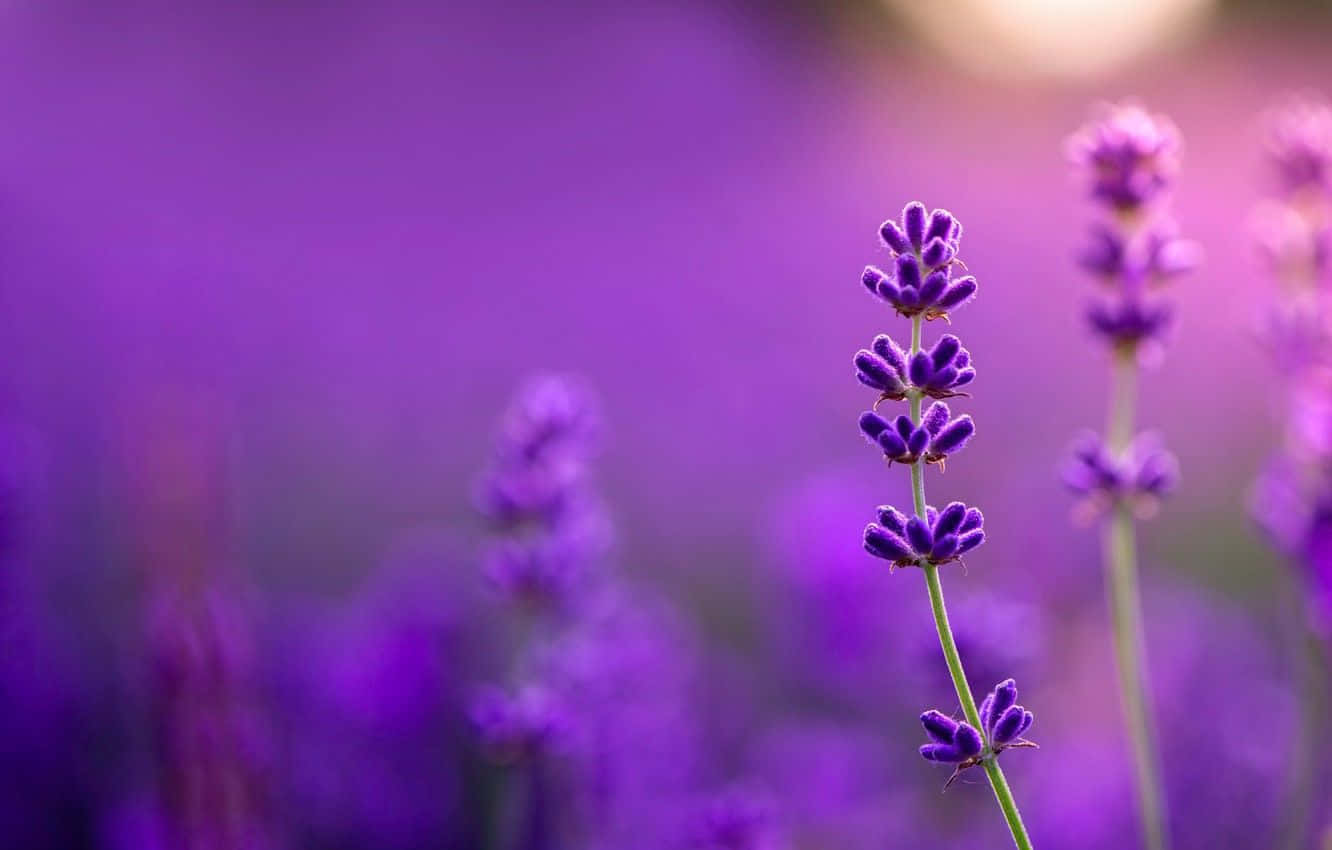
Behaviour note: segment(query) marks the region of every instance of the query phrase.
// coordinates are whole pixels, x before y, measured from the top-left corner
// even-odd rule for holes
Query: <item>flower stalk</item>
[[[955,561],[984,542],[983,514],[956,501],[939,510],[927,504],[924,481],[926,465],[942,463],[967,444],[976,430],[970,416],[953,417],[942,399],[966,394],[956,390],[975,379],[969,354],[955,337],[945,334],[927,351],[922,344],[923,321],[941,318],[970,299],[977,289],[974,277],[951,278],[962,227],[948,212],[939,209],[928,215],[924,206],[915,202],[905,207],[900,222],[887,221],[879,232],[894,257],[893,275],[868,267],[861,280],[872,293],[911,321],[910,349],[904,352],[887,336],[876,337],[871,350],[860,350],[854,358],[858,380],[881,393],[877,401],[908,401],[909,413],[890,422],[871,410],[860,417],[860,430],[883,454],[886,461],[909,465],[913,506],[911,518],[889,505],[878,508],[878,521],[865,528],[865,548],[895,567],[917,566],[924,574],[939,643],[964,716],[961,722],[932,709],[920,716],[930,741],[919,750],[926,760],[956,765],[948,785],[966,769],[979,766],[984,770],[1017,848],[1031,850],[1033,845],[997,757],[1007,748],[1036,747],[1021,736],[1031,725],[1034,715],[1016,703],[1017,690],[1012,678],[1000,683],[979,708],[968,682],[949,619],[939,573],[940,566]],[[935,399],[927,410],[922,410],[925,396]]]

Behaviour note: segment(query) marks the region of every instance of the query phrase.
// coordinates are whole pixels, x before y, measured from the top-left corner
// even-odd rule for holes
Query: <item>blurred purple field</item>
[[[980,297],[926,334],[957,333],[975,359],[974,397],[948,400],[977,424],[965,454],[928,473],[931,500],[984,507],[985,547],[941,568],[958,645],[977,696],[1015,676],[1041,748],[1004,754],[1003,764],[1037,848],[1137,848],[1133,766],[1118,697],[1099,538],[1059,476],[1076,434],[1105,423],[1110,362],[1082,317],[1094,288],[1077,262],[1093,212],[1063,146],[1098,101],[1136,98],[1174,120],[1184,141],[1172,212],[1206,260],[1168,290],[1178,319],[1162,359],[1142,369],[1138,423],[1163,433],[1182,469],[1178,489],[1137,529],[1149,674],[1173,847],[1332,848],[1327,612],[1332,570],[1318,509],[1295,531],[1270,458],[1289,449],[1288,430],[1332,457],[1332,416],[1312,412],[1291,426],[1290,395],[1313,390],[1263,344],[1262,324],[1288,295],[1255,251],[1251,211],[1282,190],[1264,149],[1263,113],[1292,92],[1332,93],[1332,17],[1308,4],[1194,3],[1189,23],[1096,71],[1060,77],[1035,53],[1009,75],[965,64],[900,3],[261,3],[0,0],[0,340],[0,845],[143,850],[712,848],[759,849],[1011,847],[983,774],[923,761],[921,711],[960,715],[920,576],[866,555],[861,535],[877,504],[911,505],[908,472],[885,466],[854,425],[875,396],[855,382],[852,353],[908,325],[856,281],[865,265],[893,262],[877,231],[912,199],[951,210],[966,227],[961,255]],[[1021,30],[1030,4],[971,1],[957,8],[1006,9]]]

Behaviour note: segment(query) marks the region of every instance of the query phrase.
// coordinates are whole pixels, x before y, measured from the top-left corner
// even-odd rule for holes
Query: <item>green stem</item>
[[[1108,599],[1122,705],[1134,761],[1141,831],[1146,850],[1165,850],[1169,847],[1165,827],[1165,800],[1154,730],[1150,718],[1149,694],[1145,685],[1145,660],[1141,606],[1136,564],[1134,519],[1127,505],[1116,504],[1104,529],[1104,551]],[[1114,361],[1112,399],[1107,430],[1108,446],[1113,453],[1120,453],[1127,447],[1132,437],[1136,396],[1136,364],[1132,351],[1118,351]]]
[[[927,584],[933,616],[944,657],[966,720],[979,731],[984,729],[974,697],[969,686],[948,617],[937,566],[933,564],[925,564],[922,568]],[[987,758],[982,762],[996,799],[1007,822],[1016,846],[1020,850],[1032,850],[1032,845],[1006,777],[995,758]],[[914,509],[917,516],[923,518],[927,515],[924,485],[924,463],[923,459],[910,466]],[[922,318],[918,316],[912,318],[911,355],[920,350]],[[921,398],[914,394],[910,400],[910,411],[913,422],[921,422]]]

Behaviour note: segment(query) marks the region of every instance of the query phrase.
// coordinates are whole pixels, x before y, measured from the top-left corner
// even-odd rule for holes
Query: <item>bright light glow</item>
[[[1107,72],[1184,33],[1214,5],[1214,0],[886,0],[910,23],[953,58],[979,72],[1020,78],[1038,76],[1083,77]]]

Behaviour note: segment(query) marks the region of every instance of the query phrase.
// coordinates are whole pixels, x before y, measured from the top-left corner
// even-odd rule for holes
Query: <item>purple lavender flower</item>
[[[767,796],[749,789],[733,788],[714,798],[704,809],[695,825],[692,846],[700,850],[778,850],[785,845],[775,815],[773,803]]]
[[[1122,280],[1145,281],[1152,283],[1163,283],[1198,266],[1202,259],[1200,246],[1196,242],[1180,237],[1177,222],[1163,215],[1147,224],[1138,239],[1130,238],[1121,227],[1104,222],[1096,222],[1090,228],[1088,240],[1077,260],[1085,270],[1103,278],[1112,285]]]
[[[1086,315],[1092,329],[1117,349],[1133,351],[1145,343],[1161,344],[1172,325],[1173,312],[1169,304],[1133,299],[1111,301],[1097,300],[1088,305]]]
[[[862,275],[862,284],[873,294],[890,304],[901,315],[909,317],[922,316],[928,320],[946,318],[949,311],[961,306],[977,293],[976,279],[968,275],[954,279],[951,275],[952,266],[957,260],[962,227],[949,211],[938,209],[928,213],[923,204],[913,202],[904,208],[899,222],[890,220],[881,225],[880,236],[894,257],[894,264],[888,272],[867,265]]]
[[[880,400],[905,400],[911,392],[937,399],[968,395],[957,389],[971,383],[976,375],[969,353],[955,336],[945,333],[929,350],[922,350],[909,357],[888,335],[875,336],[870,350],[860,349],[854,358],[858,379],[867,386],[880,391]]]
[[[536,379],[520,391],[501,422],[494,463],[481,480],[476,496],[477,507],[497,526],[510,527],[532,522],[552,521],[579,496],[587,471],[587,462],[594,449],[600,421],[589,393],[567,377],[550,376]]]
[[[998,684],[982,703],[979,710],[990,750],[996,754],[1011,746],[1030,746],[1020,736],[1030,728],[1034,719],[1033,714],[1017,703],[1017,688],[1014,680],[1010,678]]]
[[[1332,191],[1332,105],[1312,95],[1295,96],[1268,113],[1265,121],[1267,151],[1285,191],[1289,193]]]
[[[477,695],[472,704],[470,716],[489,757],[498,763],[507,764],[531,760],[556,749],[567,724],[553,695],[545,688],[530,683],[511,694],[496,688],[486,688]]]
[[[1127,103],[1102,105],[1096,117],[1069,139],[1068,150],[1069,158],[1086,172],[1092,196],[1121,211],[1130,211],[1154,201],[1166,191],[1178,169],[1179,134],[1173,123],[1163,116],[1151,114],[1138,104]]]
[[[882,450],[889,463],[897,462],[909,465],[923,459],[925,463],[942,465],[947,457],[961,450],[975,433],[974,420],[968,415],[951,418],[951,412],[945,402],[935,401],[925,413],[920,424],[916,426],[908,416],[900,415],[889,421],[870,410],[860,415],[859,426],[862,433]]]
[[[965,721],[958,721],[932,708],[921,715],[920,720],[932,742],[919,747],[921,756],[929,761],[959,764],[971,762],[979,757],[984,749],[984,743],[980,732]]]
[[[1114,504],[1122,501],[1130,505],[1139,516],[1148,517],[1154,514],[1161,500],[1173,490],[1179,480],[1178,464],[1173,454],[1165,449],[1159,436],[1153,432],[1140,433],[1121,454],[1116,456],[1095,433],[1087,432],[1078,438],[1063,472],[1064,483],[1083,500],[1078,511],[1086,518],[1097,516]]]
[[[920,715],[921,722],[931,742],[920,746],[920,755],[928,761],[955,764],[955,770],[945,785],[946,789],[965,770],[994,758],[1008,748],[1035,748],[1035,744],[1020,737],[1032,726],[1034,715],[1016,702],[1017,692],[1015,681],[1010,678],[997,685],[982,702],[979,711],[984,735],[968,722],[956,720],[933,708]]]
[[[931,506],[926,508],[926,518],[908,517],[894,507],[885,505],[878,508],[878,522],[868,524],[864,532],[864,546],[869,553],[892,562],[894,567],[929,564],[940,565],[954,561],[984,542],[983,517],[981,512],[960,502],[952,502],[940,510]]]

